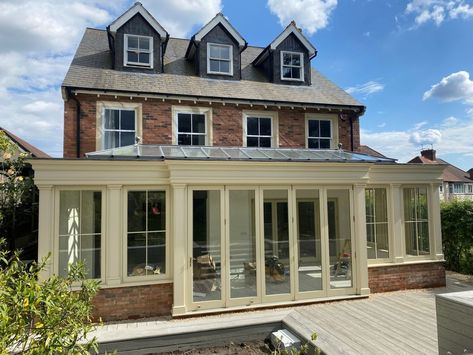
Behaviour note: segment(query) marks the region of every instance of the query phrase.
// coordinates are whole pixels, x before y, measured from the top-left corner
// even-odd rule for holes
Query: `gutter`
[[[80,125],[81,113],[80,104],[79,100],[74,96],[76,95],[72,95],[72,89],[68,89],[71,99],[73,99],[76,103],[76,157],[80,159],[80,151],[81,147],[80,140],[80,130],[81,126]]]
[[[170,37],[170,36],[166,31],[166,37],[165,41],[162,42],[161,47],[161,72],[164,73],[164,61],[165,51],[167,47],[168,42]]]

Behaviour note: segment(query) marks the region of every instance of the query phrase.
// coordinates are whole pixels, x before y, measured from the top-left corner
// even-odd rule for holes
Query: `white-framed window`
[[[303,53],[297,52],[285,51],[281,51],[281,80],[287,80],[304,81],[304,57]]]
[[[211,43],[207,43],[207,73],[214,74],[233,75],[233,46],[229,45]]]
[[[405,245],[406,255],[411,256],[416,256],[429,255],[430,253],[428,206],[428,192],[426,187],[405,187],[403,190],[404,216],[405,234]]]
[[[172,113],[173,118],[172,129],[172,144],[181,145],[212,145],[212,109],[210,108],[189,106],[172,106]]]
[[[125,34],[124,37],[124,66],[139,66],[153,68],[153,37]]]
[[[275,146],[275,133],[273,127],[273,116],[263,114],[253,113],[255,114],[249,113],[244,115],[244,145],[247,147],[254,147],[269,148]]]
[[[463,183],[454,183],[454,193],[459,194],[464,194],[465,192],[465,184]]]
[[[468,190],[468,194],[472,194],[473,192],[473,184],[468,184],[467,186]]]
[[[88,190],[59,190],[59,233],[58,274],[61,276],[66,276],[69,269],[69,265],[80,261],[84,262],[87,277],[93,279],[100,279],[102,266],[102,232],[103,228],[102,223],[102,191],[92,189]]]
[[[131,145],[135,144],[137,125],[136,110],[121,108],[104,108],[103,117],[103,149],[107,149]]]
[[[387,192],[385,188],[370,188],[365,189],[366,222],[367,236],[367,251],[368,259],[389,259],[389,240],[388,217]]]
[[[307,147],[310,149],[330,149],[333,145],[332,141],[333,137],[332,120],[326,119],[316,119],[309,118],[307,121]]]
[[[167,244],[166,191],[157,189],[145,189],[141,190],[127,190],[127,222],[126,247],[127,259],[126,273],[127,277],[153,276],[165,275],[167,271],[166,244]]]

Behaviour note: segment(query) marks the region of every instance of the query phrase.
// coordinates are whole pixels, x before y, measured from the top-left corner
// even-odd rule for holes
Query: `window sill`
[[[111,288],[121,288],[126,287],[143,286],[159,284],[166,284],[173,283],[173,280],[167,277],[164,279],[149,279],[145,280],[143,279],[134,281],[126,280],[123,281],[119,284],[108,285],[104,283],[100,283],[100,288],[104,289]]]
[[[220,75],[231,76],[229,77],[233,76],[233,73],[217,72],[207,71],[207,74],[210,75]]]
[[[425,259],[405,260],[402,263],[390,262],[381,263],[371,264],[368,265],[368,268],[383,267],[393,266],[410,265],[417,264],[438,263],[442,263],[446,261],[444,260],[436,260],[432,255],[429,259]]]
[[[135,68],[148,69],[153,69],[153,66],[149,64],[130,63],[129,63],[125,63],[124,66],[125,67]]]

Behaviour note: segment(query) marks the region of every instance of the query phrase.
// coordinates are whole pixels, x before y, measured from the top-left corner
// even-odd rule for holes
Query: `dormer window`
[[[233,47],[230,45],[217,44],[211,43],[207,43],[207,73],[214,74],[233,75],[233,65],[232,61],[233,55]]]
[[[144,36],[130,35],[126,34],[125,36],[124,47],[125,51],[124,56],[124,65],[127,66],[153,67],[153,37]]]
[[[303,53],[283,51],[281,51],[281,80],[291,80],[304,81],[303,58]]]

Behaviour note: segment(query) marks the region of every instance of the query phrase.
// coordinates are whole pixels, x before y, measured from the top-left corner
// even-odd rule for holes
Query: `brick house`
[[[40,197],[39,255],[53,254],[46,275],[67,273],[67,264],[82,259],[87,262],[89,275],[102,281],[102,289],[96,299],[96,313],[106,320],[146,317],[168,314],[175,316],[367,296],[371,292],[443,285],[445,281],[440,229],[438,189],[441,175],[440,167],[398,164],[392,159],[360,153],[359,121],[366,108],[318,72],[311,64],[317,51],[293,22],[265,48],[250,46],[222,14],[218,14],[189,39],[172,38],[139,2],[103,30],[87,28],[63,84],[64,112],[64,159],[33,160]]]

